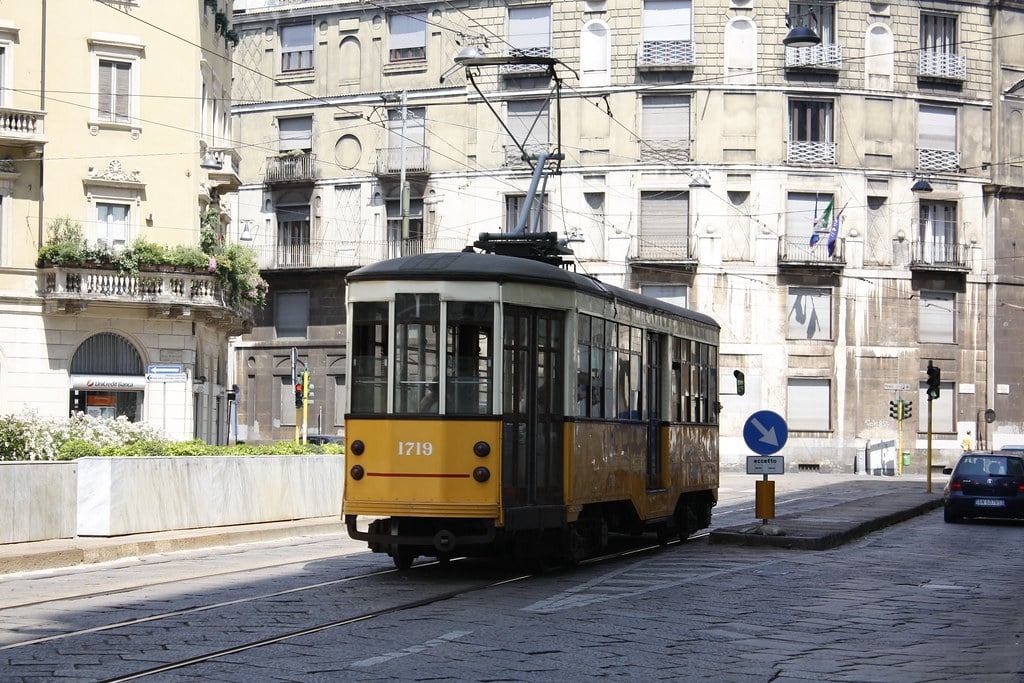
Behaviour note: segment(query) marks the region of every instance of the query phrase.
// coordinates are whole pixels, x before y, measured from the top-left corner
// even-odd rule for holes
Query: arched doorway
[[[71,386],[69,405],[69,413],[82,412],[99,417],[115,418],[122,415],[132,422],[141,421],[144,392],[146,385],[145,369],[139,352],[129,340],[115,333],[100,333],[87,338],[76,351],[70,364]]]

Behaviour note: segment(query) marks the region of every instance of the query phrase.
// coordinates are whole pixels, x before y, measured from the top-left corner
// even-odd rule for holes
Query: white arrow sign
[[[774,427],[774,426],[768,429],[765,428],[756,418],[751,418],[751,424],[762,434],[758,441],[774,446],[779,446]]]

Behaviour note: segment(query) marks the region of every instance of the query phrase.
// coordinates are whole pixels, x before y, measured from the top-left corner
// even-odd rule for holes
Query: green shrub
[[[94,442],[82,439],[72,439],[65,442],[58,448],[57,460],[72,460],[84,457],[95,457],[101,455],[101,447]]]

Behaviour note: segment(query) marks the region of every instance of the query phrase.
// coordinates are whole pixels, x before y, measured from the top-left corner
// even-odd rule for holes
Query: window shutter
[[[644,192],[641,196],[641,233],[644,239],[656,242],[660,239],[666,241],[678,241],[688,239],[688,193],[680,191],[661,191],[657,192]]]
[[[515,49],[549,48],[551,44],[551,10],[548,6],[509,9],[508,43]]]
[[[390,20],[390,50],[417,48],[424,48],[426,44],[425,34],[426,20],[426,13],[408,15],[391,15]]]
[[[283,151],[311,149],[312,125],[312,117],[296,117],[278,119],[279,131],[279,150]]]
[[[117,62],[113,64],[114,70],[114,100],[113,104],[114,112],[114,120],[120,122],[125,122],[130,121],[130,100],[131,90],[130,86],[131,72],[131,64]]]
[[[919,146],[924,149],[928,149],[952,151],[956,151],[956,110],[951,108],[922,105],[919,112]]]
[[[689,128],[690,119],[689,98],[673,97],[644,97],[643,105],[642,133],[645,140],[678,140],[689,142],[690,133]]]
[[[98,102],[98,118],[105,121],[112,120],[113,116],[113,104],[112,100],[114,65],[111,61],[99,61]]]
[[[950,343],[954,342],[955,299],[953,293],[929,292],[922,292],[920,296],[919,317],[919,338],[920,342]]]
[[[313,50],[313,28],[312,24],[297,24],[281,27],[281,42],[282,50],[286,52],[309,50]]]
[[[830,423],[830,381],[825,378],[793,378],[788,381],[787,412],[787,421],[790,431],[827,431],[831,428]]]
[[[643,41],[680,41],[692,39],[692,0],[648,0],[644,3],[643,16]]]

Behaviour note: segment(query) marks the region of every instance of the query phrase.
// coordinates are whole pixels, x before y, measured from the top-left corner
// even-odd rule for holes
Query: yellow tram
[[[610,533],[656,532],[663,541],[676,534],[683,538],[709,525],[718,490],[718,325],[710,317],[603,283],[540,260],[466,251],[403,257],[363,267],[350,274],[348,287],[349,411],[346,417],[347,456],[343,514],[350,537],[368,542],[371,550],[388,553],[399,568],[407,568],[417,556],[439,557],[499,554],[530,563],[572,562],[602,550]]]

